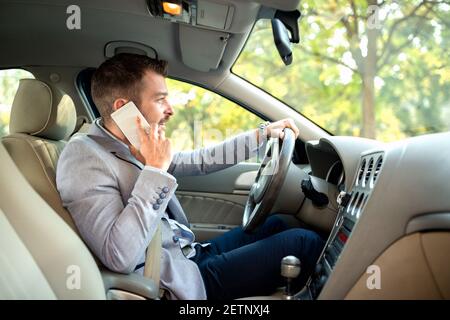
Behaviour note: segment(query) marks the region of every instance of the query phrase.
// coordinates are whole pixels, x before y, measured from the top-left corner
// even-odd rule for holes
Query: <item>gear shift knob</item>
[[[287,256],[282,259],[281,264],[281,275],[287,279],[286,294],[286,299],[292,299],[292,298],[294,294],[291,289],[291,281],[297,277],[300,274],[301,270],[301,263],[299,259],[297,257],[293,256]]]
[[[281,266],[281,275],[284,277],[292,279],[297,277],[299,274],[301,270],[301,265],[300,261],[297,257],[293,256],[287,256],[282,259]]]

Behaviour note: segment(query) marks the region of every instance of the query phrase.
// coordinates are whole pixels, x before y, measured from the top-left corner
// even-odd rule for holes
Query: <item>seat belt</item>
[[[153,280],[159,291],[159,297],[161,298],[164,294],[164,290],[160,288],[160,275],[161,263],[162,241],[162,219],[158,225],[155,233],[147,249],[145,262],[144,269],[144,276]]]

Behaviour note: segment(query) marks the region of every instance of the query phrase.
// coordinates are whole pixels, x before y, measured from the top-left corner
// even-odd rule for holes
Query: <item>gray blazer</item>
[[[221,143],[213,147],[175,154],[167,173],[158,169],[142,170],[143,166],[130,152],[127,146],[104,131],[96,120],[87,134],[76,134],[69,142],[62,152],[57,166],[56,183],[64,205],[71,214],[80,233],[85,242],[104,265],[113,271],[123,273],[130,273],[145,262],[145,251],[156,230],[158,223],[162,218],[162,246],[161,287],[168,291],[171,299],[206,299],[205,287],[197,265],[185,257],[178,243],[173,240],[173,232],[169,226],[167,210],[170,210],[171,217],[181,223],[188,225],[187,219],[180,204],[174,194],[177,187],[175,176],[190,175],[202,175],[226,168],[255,155],[257,151],[256,138],[254,132],[245,133]],[[154,205],[159,196],[165,187],[166,197],[158,207]],[[136,272],[143,273],[143,267]]]

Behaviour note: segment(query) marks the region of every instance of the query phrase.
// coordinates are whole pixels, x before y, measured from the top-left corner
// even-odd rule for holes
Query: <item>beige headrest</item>
[[[11,111],[10,128],[10,133],[24,133],[52,140],[63,140],[69,137],[75,128],[76,122],[76,112],[74,104],[71,98],[66,94],[55,87],[35,79],[21,79],[14,99]]]

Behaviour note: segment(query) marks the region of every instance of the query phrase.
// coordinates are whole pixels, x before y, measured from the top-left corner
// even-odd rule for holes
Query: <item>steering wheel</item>
[[[249,196],[245,208],[242,223],[242,227],[244,231],[249,232],[253,231],[261,224],[262,224],[271,211],[279,193],[286,176],[292,157],[295,145],[295,133],[290,129],[285,127],[283,140],[279,138],[271,138],[268,142],[264,158],[258,171],[255,181],[250,190]]]

